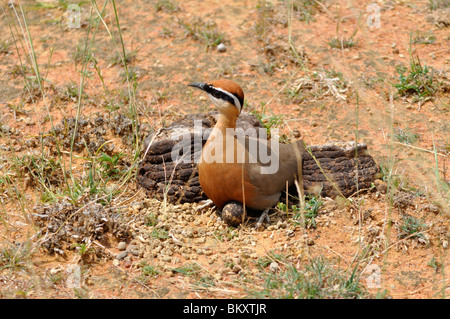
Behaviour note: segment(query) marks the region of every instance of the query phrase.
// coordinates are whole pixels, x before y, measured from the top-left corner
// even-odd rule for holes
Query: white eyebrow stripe
[[[240,113],[241,110],[241,105],[237,97],[229,92],[218,87],[212,87],[215,89],[224,93],[233,98],[233,99],[235,103],[235,105],[238,109]]]

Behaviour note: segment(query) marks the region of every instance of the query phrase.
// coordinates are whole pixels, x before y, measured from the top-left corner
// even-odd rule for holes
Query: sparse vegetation
[[[412,97],[412,102],[424,102],[433,98],[438,89],[438,84],[435,79],[433,69],[426,66],[427,65],[422,66],[420,59],[411,55],[410,60],[409,68],[402,66],[397,67],[397,72],[399,76],[398,82],[393,85],[397,89],[397,93],[401,96]]]
[[[160,274],[160,271],[159,271],[154,267],[150,265],[143,265],[141,269],[142,275],[148,277],[155,277]]]
[[[314,21],[313,17],[316,12],[319,11],[320,7],[320,1],[310,0],[296,0],[292,1],[292,6],[294,11],[298,16],[299,21],[304,21],[308,23],[311,21]]]
[[[90,49],[80,45],[79,45],[75,47],[75,49],[72,54],[72,60],[74,61],[75,65],[81,65],[84,63],[90,63],[95,61],[94,55]]]
[[[73,81],[70,81],[61,88],[59,92],[59,96],[62,100],[75,102],[79,97],[80,95],[80,91],[79,84]],[[81,97],[86,99],[87,95],[83,89],[83,91]]]
[[[10,243],[3,243],[0,247],[0,271],[5,269],[14,270],[25,270],[30,264],[29,258],[32,252],[29,243],[17,244],[17,245]]]
[[[173,272],[178,273],[184,276],[193,277],[199,276],[201,269],[198,264],[192,263],[194,264],[187,264],[183,266],[174,268],[172,270]]]
[[[316,228],[317,226],[315,219],[318,215],[319,210],[322,205],[322,201],[318,198],[313,195],[305,200],[305,207],[303,212],[296,206],[293,207],[293,214],[294,212],[293,220],[294,224],[300,224],[304,222],[306,228]]]
[[[220,44],[225,42],[225,33],[220,32],[215,22],[211,20],[205,22],[199,17],[194,17],[187,20],[178,19],[178,23],[184,31],[185,35],[197,41],[201,41],[205,45],[206,49],[214,48]]]
[[[413,216],[407,215],[403,215],[401,224],[399,226],[400,233],[399,234],[399,238],[418,238],[425,239],[425,238],[422,232],[428,228],[424,222]]]
[[[419,135],[416,133],[412,133],[409,129],[395,128],[394,136],[396,140],[402,143],[409,144],[409,145],[413,144],[419,139]]]
[[[106,176],[110,178],[118,178],[121,176],[120,165],[120,159],[126,154],[120,153],[114,154],[113,156],[103,153],[99,158],[98,160],[102,169],[102,173]]]
[[[429,1],[428,5],[431,11],[438,10],[436,9],[441,9],[450,7],[450,1],[448,0],[429,0]]]
[[[330,47],[338,49],[352,48],[352,47],[356,46],[357,42],[352,38],[346,38],[342,37],[342,38],[336,36],[329,39],[328,44]]]
[[[263,125],[265,128],[268,136],[270,137],[270,133],[272,128],[280,127],[278,126],[282,123],[283,117],[284,116],[278,115],[267,115],[266,112],[264,105],[262,108],[262,112],[253,111],[253,113]]]
[[[251,291],[249,296],[259,298],[304,299],[352,298],[353,299],[366,297],[367,293],[361,283],[355,270],[347,272],[339,269],[335,269],[329,262],[321,258],[313,259],[306,267],[304,271],[300,271],[294,266],[289,264],[285,266],[285,269],[275,273],[264,273],[265,280],[263,290]]]
[[[9,49],[10,45],[10,42],[5,40],[1,40],[3,41],[0,41],[0,54],[7,54],[11,51]]]
[[[176,12],[180,10],[180,8],[177,2],[170,0],[158,0],[155,5],[154,5],[157,12],[162,11],[166,12],[167,13],[172,13]]]
[[[435,28],[425,15],[438,15],[450,7],[449,0],[430,0],[425,3],[385,5],[381,12],[396,19],[382,19],[382,30],[366,30],[367,4],[356,2],[346,7],[330,1],[291,0],[285,1],[252,0],[244,5],[236,1],[220,5],[206,0],[195,5],[174,0],[139,1],[73,2],[61,1],[26,3],[14,1],[2,7],[0,23],[0,192],[0,298],[391,298],[448,298],[448,286],[446,257],[449,239],[448,126],[448,73],[445,68],[446,20]],[[277,208],[270,211],[270,220],[256,231],[253,215],[237,228],[228,227],[214,211],[196,211],[197,203],[169,202],[169,192],[190,191],[183,185],[172,185],[172,168],[150,173],[164,176],[165,201],[158,201],[137,186],[135,179],[144,151],[143,140],[185,114],[200,112],[210,104],[194,100],[185,85],[191,81],[210,81],[219,77],[232,79],[244,86],[246,98],[242,113],[250,112],[262,123],[268,134],[279,128],[282,143],[290,136],[304,139],[306,145],[322,144],[334,140],[355,140],[366,145],[381,169],[370,189],[360,190],[349,198],[312,196],[281,198]],[[68,29],[66,25],[71,3],[82,7],[81,28]],[[370,264],[381,267],[381,288],[369,288],[367,279]],[[82,266],[81,287],[69,288],[70,265]],[[404,45],[409,40],[409,64],[398,66],[405,59]],[[401,103],[400,99],[419,103],[419,108]],[[420,28],[408,34],[411,21]],[[212,50],[225,42],[227,51]],[[426,267],[410,268],[417,263]]]
[[[109,61],[112,66],[119,65],[123,65],[124,63],[129,64],[133,62],[136,58],[137,54],[137,50],[125,50],[125,55],[123,55],[123,52],[116,51],[110,56]]]
[[[416,32],[413,38],[412,39],[412,43],[415,44],[431,44],[435,43],[436,39],[435,35],[431,31],[423,33],[416,31]]]

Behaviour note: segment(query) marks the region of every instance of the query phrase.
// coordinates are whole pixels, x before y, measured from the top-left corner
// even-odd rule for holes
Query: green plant
[[[215,22],[211,20],[204,22],[200,17],[195,17],[189,20],[178,20],[179,25],[184,29],[185,35],[190,37],[198,41],[202,41],[205,45],[207,49],[215,47],[221,43],[225,42],[225,34],[219,31]]]
[[[266,0],[258,0],[256,5],[257,13],[257,18],[254,26],[256,35],[259,40],[265,43],[267,40],[267,34],[271,24],[275,24],[273,17],[275,13],[274,7],[273,3]]]
[[[85,47],[78,45],[80,46],[76,46],[75,51],[73,51],[72,55],[72,59],[75,64],[76,65],[86,63],[90,63],[96,61],[94,56],[90,48]]]
[[[329,45],[333,48],[341,49],[350,48],[356,46],[357,42],[357,41],[353,39],[358,31],[357,27],[351,36],[347,38],[345,38],[339,35],[340,20],[338,17],[338,21],[336,27],[336,36],[330,38],[328,42],[328,46]]]
[[[416,31],[415,35],[412,39],[412,43],[417,44],[431,44],[435,43],[436,40],[436,36],[431,31],[424,33],[422,33],[418,31]]]
[[[165,239],[169,238],[169,232],[165,229],[160,227],[156,227],[152,229],[151,233],[151,237],[153,237],[159,239]]]
[[[304,218],[305,226],[307,228],[316,228],[317,226],[315,218],[318,216],[318,213],[323,203],[320,199],[314,196],[310,196],[305,199],[305,208],[303,212],[295,205],[292,206],[292,208],[294,215],[292,219],[295,224],[302,224],[302,218]]]
[[[156,277],[160,273],[155,267],[148,265],[143,265],[141,272],[143,276],[152,277]]]
[[[54,197],[55,189],[64,185],[65,181],[65,176],[63,166],[61,160],[56,160],[43,154],[42,156],[30,155],[25,155],[21,157],[17,157],[15,165],[17,168],[22,170],[28,178],[31,185],[39,185],[44,192],[49,196]]]
[[[163,26],[161,31],[159,32],[159,36],[161,36],[163,38],[170,38],[174,37],[175,33],[170,27]]]
[[[79,85],[75,82],[72,79],[71,81],[65,84],[59,92],[59,97],[63,100],[68,101],[70,100],[74,102],[79,98],[80,92]],[[87,94],[82,89],[82,98],[87,98]]]
[[[350,48],[356,46],[357,42],[352,37],[348,38],[341,37],[335,36],[336,37],[331,37],[327,43],[333,48],[342,49],[346,48]]]
[[[71,248],[74,248],[81,257],[86,258],[89,254],[94,253],[95,253],[95,251],[93,247],[91,247],[90,243],[86,243],[84,242],[82,243],[75,243],[71,245]]]
[[[214,231],[214,235],[219,241],[223,242],[230,241],[230,240],[238,235],[238,230],[231,227],[228,227],[223,230],[218,230]]]
[[[250,296],[258,298],[305,299],[326,299],[330,298],[334,299],[341,298],[363,298],[368,296],[366,291],[359,281],[359,277],[356,268],[345,271],[330,265],[329,262],[321,258],[315,258],[307,265],[304,270],[300,270],[291,264],[287,264],[284,270],[274,273],[263,273],[265,278],[262,290],[256,290],[250,291]]]
[[[196,264],[189,264],[187,265],[175,268],[172,269],[172,272],[178,273],[183,275],[191,277],[192,276],[197,276],[200,274],[200,270],[201,270],[200,266]]]
[[[7,54],[11,51],[9,49],[10,43],[10,42],[6,40],[2,40],[1,42],[0,40],[0,54]]]
[[[396,70],[399,76],[398,82],[393,85],[397,89],[397,93],[401,96],[413,96],[413,102],[422,101],[426,101],[432,99],[439,87],[434,78],[434,74],[433,69],[421,64],[419,57],[414,58],[411,53],[410,58],[409,69],[403,66],[398,66]]]
[[[158,0],[155,5],[154,5],[157,12],[162,11],[166,12],[167,13],[172,13],[176,12],[180,10],[180,8],[177,2],[169,0]]]
[[[27,243],[21,244],[6,243],[2,243],[2,246],[0,246],[0,271],[4,269],[18,270],[22,269],[26,269],[31,251],[31,247]]]
[[[11,76],[16,77],[21,76],[25,78],[28,75],[32,72],[32,69],[29,67],[25,65],[21,65],[17,64],[12,67],[11,68],[8,72]]]
[[[214,277],[210,275],[207,275],[200,278],[199,279],[197,285],[203,287],[212,287],[216,285],[216,283]]]
[[[283,115],[269,115],[266,113],[267,109],[265,103],[261,103],[261,110],[254,110],[250,112],[256,117],[266,130],[267,136],[270,137],[271,135],[271,129],[280,126],[283,120]]]
[[[441,269],[442,265],[439,261],[437,261],[434,255],[430,261],[429,261],[427,265],[431,267],[435,270],[436,273]]]
[[[157,223],[158,218],[156,214],[152,213],[150,213],[144,217],[144,222],[146,226],[155,226]]]
[[[123,70],[119,73],[119,77],[121,78],[123,83],[129,82],[135,84],[141,75],[141,68],[131,67],[126,71],[127,70]]]
[[[426,224],[421,220],[413,216],[409,215],[402,215],[402,222],[399,226],[399,233],[398,237],[401,239],[408,237],[409,238],[418,238],[425,239],[425,237],[422,232],[428,228]]]
[[[438,9],[442,9],[450,7],[450,0],[429,0],[429,1],[428,5],[430,10],[433,11]]]
[[[101,153],[103,154],[98,158],[102,171],[102,173],[106,176],[112,178],[117,178],[119,177],[121,172],[119,168],[120,159],[124,156],[124,154],[120,152],[111,156],[105,153]]]
[[[133,62],[136,58],[137,54],[137,50],[127,50],[129,49],[125,50],[125,53],[123,52],[116,51],[110,56],[109,61],[111,65],[112,66],[119,65],[123,65],[124,63],[129,64]]]
[[[293,0],[292,2],[292,6],[293,10],[297,15],[298,16],[298,20],[307,22],[314,21],[313,16],[319,9],[320,8],[320,4],[318,1],[314,0]]]
[[[285,256],[272,250],[268,252],[267,255],[261,257],[260,256],[256,262],[256,266],[262,270],[263,269],[269,266],[272,262],[277,261],[282,262],[285,260]]]
[[[410,131],[409,129],[395,128],[394,131],[394,139],[401,143],[408,144],[410,145],[415,143],[419,138],[419,135]]]

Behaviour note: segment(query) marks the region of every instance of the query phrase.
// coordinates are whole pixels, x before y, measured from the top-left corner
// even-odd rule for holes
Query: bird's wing
[[[245,171],[251,184],[259,190],[262,195],[274,195],[286,189],[286,181],[290,185],[294,182],[295,178],[301,174],[302,166],[302,155],[305,150],[304,145],[302,140],[287,144],[276,141],[269,141],[247,136],[245,148],[248,153],[246,157]],[[251,146],[255,142],[258,146],[258,154],[254,154],[255,150]]]

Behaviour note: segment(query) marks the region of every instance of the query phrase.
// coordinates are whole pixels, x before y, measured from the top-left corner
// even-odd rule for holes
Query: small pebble
[[[116,254],[116,259],[119,260],[123,260],[126,256],[127,258],[128,252],[129,251],[124,251],[122,252],[117,255]]]
[[[126,249],[126,243],[124,242],[119,242],[118,246],[117,247],[118,250],[123,251]]]
[[[168,256],[164,256],[160,259],[164,262],[171,262],[172,261],[172,257]]]
[[[278,263],[276,262],[272,262],[269,267],[270,271],[275,273],[276,272],[278,271],[279,267],[278,268]]]
[[[24,121],[25,124],[30,126],[35,124],[35,122],[30,118],[26,118]]]
[[[225,52],[227,49],[225,45],[226,44],[221,43],[217,46],[217,50],[220,52]]]
[[[378,191],[383,194],[385,194],[387,191],[387,185],[384,181],[377,179],[374,182],[374,184],[377,190]]]
[[[294,231],[290,229],[286,230],[285,234],[287,237],[291,237],[294,236]]]

